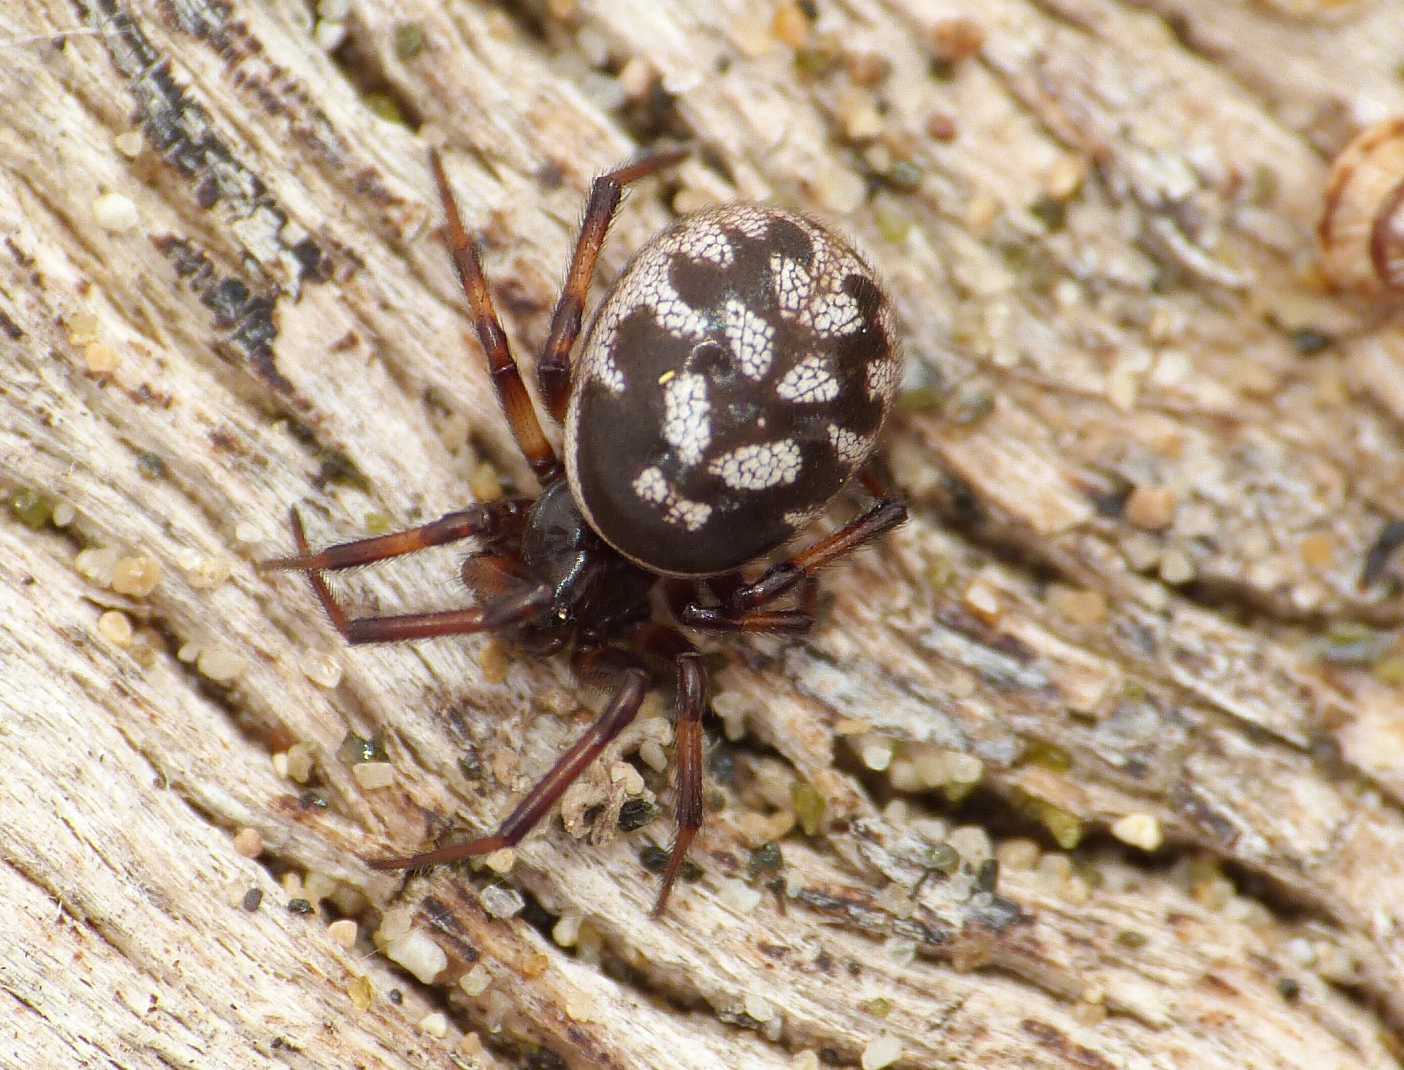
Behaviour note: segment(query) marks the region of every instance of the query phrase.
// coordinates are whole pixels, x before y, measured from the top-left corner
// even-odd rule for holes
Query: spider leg
[[[719,606],[705,606],[694,598],[674,596],[673,611],[676,619],[683,625],[709,631],[736,632],[804,633],[813,625],[812,593],[805,589],[813,584],[818,571],[902,523],[908,514],[905,504],[895,499],[883,498],[844,527],[788,559],[771,566],[758,580],[735,587]],[[803,608],[774,610],[762,608],[790,593],[800,593]]]
[[[686,637],[674,628],[646,621],[631,631],[632,647],[649,661],[671,663],[676,671],[676,704],[675,731],[677,763],[676,833],[652,913],[655,918],[663,913],[690,846],[704,820],[703,785],[704,780],[702,720],[707,707],[706,669],[701,654]],[[599,676],[610,667],[628,663],[636,655],[614,647],[600,647],[586,651],[577,651],[576,672],[583,680]]]
[[[706,673],[700,652],[690,650],[676,657],[677,676],[676,751],[678,764],[675,838],[652,913],[655,918],[663,913],[690,846],[704,819],[702,749],[702,720],[706,707]]]
[[[291,510],[293,532],[299,555],[266,563],[264,567],[305,570],[314,592],[333,625],[349,644],[396,641],[494,630],[527,622],[551,604],[552,591],[549,585],[538,585],[498,598],[486,605],[451,611],[357,618],[349,618],[320,573],[320,569],[349,567],[422,547],[416,546],[366,557],[364,546],[416,535],[425,528],[346,544],[318,554],[311,554],[299,514]],[[333,555],[333,561],[341,563],[317,564],[326,555]],[[466,531],[459,538],[476,532]]]
[[[517,844],[546,814],[569,786],[601,752],[636,716],[648,689],[649,677],[643,669],[634,667],[625,670],[623,679],[600,717],[553,766],[491,835],[407,857],[367,860],[372,868],[382,870],[411,868],[457,861]]]
[[[753,611],[731,616],[725,608],[704,606],[689,602],[676,617],[680,624],[703,631],[723,633],[781,634],[800,635],[807,633],[814,625],[813,614],[800,610]]]
[[[446,218],[448,246],[480,340],[487,357],[491,379],[518,446],[542,486],[561,476],[561,465],[543,431],[494,307],[476,245],[465,229],[438,151],[431,149],[431,165]]]
[[[325,582],[312,573],[313,585],[334,623],[349,644],[392,642],[501,630],[530,622],[551,604],[553,592],[548,584],[531,587],[519,593],[505,596],[485,606],[475,606],[466,609],[347,619],[328,591],[324,594]]]
[[[728,610],[728,597],[746,586],[740,572],[698,581],[679,579],[666,581],[664,589],[666,600],[674,620],[687,627],[718,633],[805,634],[814,624],[814,598],[809,592],[812,587],[817,593],[817,581],[811,580],[800,588],[801,603],[797,608],[751,612],[741,616]],[[705,605],[700,599],[703,586],[721,601],[721,605]]]
[[[294,508],[290,510],[292,527],[301,549],[298,555],[258,562],[258,571],[316,570],[336,570],[366,565],[475,536],[493,540],[520,526],[531,503],[530,499],[512,499],[486,504],[476,504],[415,528],[335,545],[314,553],[307,552],[305,539],[298,534],[302,531],[300,516]]]
[[[650,155],[595,178],[568,269],[565,282],[554,312],[546,345],[538,367],[538,381],[546,408],[558,422],[564,420],[570,385],[570,354],[579,333],[591,279],[612,218],[620,202],[624,187],[684,158],[687,150],[674,150]]]

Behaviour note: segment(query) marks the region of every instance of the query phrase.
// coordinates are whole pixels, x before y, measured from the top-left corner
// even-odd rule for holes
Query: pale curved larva
[[[1323,269],[1330,282],[1340,290],[1366,294],[1388,291],[1404,295],[1404,116],[1373,125],[1357,135],[1333,161],[1327,182],[1323,213],[1318,229]]]

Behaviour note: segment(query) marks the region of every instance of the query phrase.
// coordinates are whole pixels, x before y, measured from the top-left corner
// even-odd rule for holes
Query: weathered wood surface
[[[1328,295],[1314,272],[1313,235],[1328,158],[1358,127],[1404,109],[1404,25],[1394,4],[1161,0],[821,1],[800,63],[768,3],[352,4],[337,62],[319,48],[304,4],[18,2],[0,11],[0,480],[73,509],[66,528],[0,520],[0,1066],[521,1066],[710,1067],[855,1066],[881,1035],[900,1041],[902,1067],[1390,1067],[1404,1035],[1404,697],[1398,683],[1399,563],[1362,588],[1362,565],[1388,521],[1404,515],[1404,334],[1386,305]],[[589,835],[586,812],[623,801],[619,763],[655,726],[634,732],[521,854],[507,879],[550,917],[586,918],[600,948],[566,952],[529,921],[484,913],[485,875],[373,876],[356,856],[415,848],[447,821],[486,828],[578,729],[577,692],[563,666],[510,657],[502,680],[483,641],[341,650],[300,582],[257,576],[250,562],[287,547],[286,507],[301,502],[317,541],[362,533],[370,513],[407,523],[458,506],[488,459],[509,483],[530,485],[497,414],[439,241],[425,143],[441,143],[520,353],[539,345],[588,178],[662,132],[699,146],[675,178],[637,191],[612,231],[605,276],[676,207],[729,196],[773,197],[828,213],[873,251],[904,318],[913,379],[950,403],[898,421],[889,457],[916,513],[910,526],[831,578],[828,622],[806,643],[756,642],[717,677],[715,707],[746,732],[696,857],[703,873],[655,923],[638,848],[667,838],[666,818],[628,836]],[[880,766],[895,740],[891,776],[942,767],[946,750],[980,759],[979,808],[1004,862],[995,899],[960,876],[920,881],[924,851],[944,834],[942,792],[893,795]],[[784,838],[783,884],[745,912],[734,896],[767,813],[802,780],[828,798],[826,829]],[[358,576],[345,586],[362,605],[453,605],[455,557],[436,553]],[[342,951],[320,917],[288,913],[284,875],[326,874],[365,892],[359,944]],[[368,939],[380,911],[403,905],[450,956],[435,985],[388,964]],[[154,559],[160,580],[141,598],[108,591],[74,568],[84,544]],[[365,792],[335,755],[348,731],[386,734],[396,785]],[[961,15],[985,31],[978,58],[932,66],[939,21]],[[314,748],[320,810],[269,759],[298,741]],[[1129,813],[1157,820],[1168,846],[1146,857],[1104,834]],[[1086,836],[1067,853],[1008,842],[1041,817]],[[131,646],[114,645],[97,620],[116,606],[137,628]],[[492,982],[471,1000],[455,982],[476,955]],[[237,829],[258,829],[267,847],[255,862],[232,849]],[[419,133],[376,116],[373,92],[395,101]],[[107,193],[135,206],[133,227],[113,224]],[[342,670],[336,687],[311,681],[325,653]],[[1374,627],[1349,650],[1337,641],[1349,620]],[[968,827],[952,838],[978,863],[982,838]],[[447,1037],[418,1027],[443,1008]],[[1149,518],[1120,505],[1138,487]]]

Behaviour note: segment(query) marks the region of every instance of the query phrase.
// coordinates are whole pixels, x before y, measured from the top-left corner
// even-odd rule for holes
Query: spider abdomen
[[[581,347],[565,423],[565,462],[572,492],[588,523],[621,554],[654,573],[704,575],[729,571],[784,544],[815,516],[870,456],[901,376],[888,303],[871,269],[849,244],[807,216],[766,206],[742,204],[709,209],[680,221],[641,249],[600,306]]]

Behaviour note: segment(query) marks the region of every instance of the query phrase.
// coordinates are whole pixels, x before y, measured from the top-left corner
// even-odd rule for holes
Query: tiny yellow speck
[[[353,1005],[360,1011],[368,1010],[374,998],[374,988],[368,977],[362,976],[356,976],[348,986],[348,995]]]
[[[488,868],[500,874],[505,874],[511,870],[515,862],[516,852],[512,847],[504,847],[485,856],[484,861]]]
[[[677,374],[676,370],[668,370],[659,377],[658,382],[661,385],[665,385],[678,375]]]
[[[1114,822],[1111,828],[1112,834],[1121,841],[1146,851],[1156,851],[1163,843],[1163,833],[1158,819],[1153,815],[1145,813],[1131,813]]]
[[[236,852],[241,855],[248,858],[256,858],[262,853],[264,845],[262,838],[257,830],[250,828],[241,828],[233,839],[233,845]]]
[[[115,645],[125,647],[131,643],[133,635],[133,629],[129,618],[122,612],[115,610],[109,610],[100,616],[97,627],[100,634]]]
[[[354,947],[358,933],[358,924],[354,920],[342,918],[328,925],[327,933],[336,944],[348,950]]]

